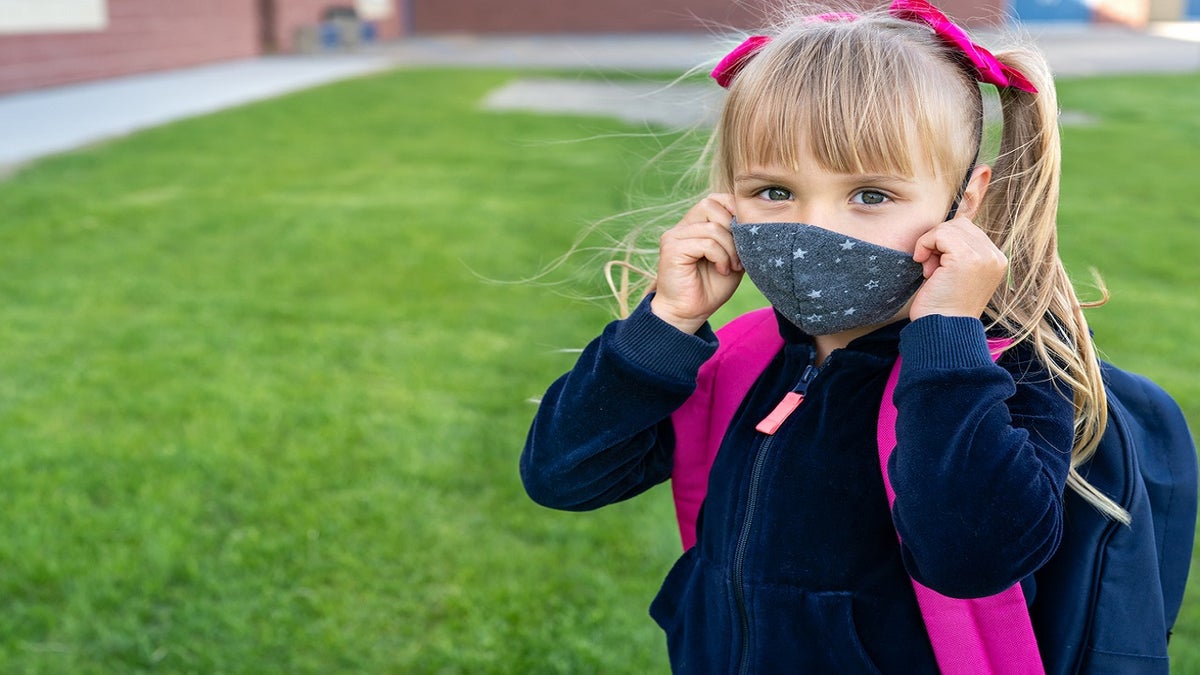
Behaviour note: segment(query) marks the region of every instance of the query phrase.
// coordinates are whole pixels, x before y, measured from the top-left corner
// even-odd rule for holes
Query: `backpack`
[[[1181,606],[1191,558],[1196,523],[1198,474],[1195,446],[1180,408],[1163,390],[1144,378],[1103,362],[1102,371],[1109,403],[1109,425],[1093,458],[1079,468],[1080,475],[1129,511],[1133,521],[1128,527],[1107,518],[1071,490],[1065,492],[1063,539],[1055,556],[1034,575],[1036,599],[1028,610],[1019,584],[1008,590],[1006,599],[947,600],[945,607],[927,608],[920,589],[915,589],[940,669],[946,673],[1143,673],[1168,673],[1167,641]],[[700,369],[695,393],[672,417],[676,438],[672,488],[684,549],[694,546],[696,521],[707,487],[708,472],[725,433],[743,399],[783,344],[773,309],[768,307],[742,315],[718,331],[719,351]],[[881,401],[880,446],[882,476],[887,481],[885,438],[894,435],[894,407]],[[899,370],[897,363],[884,396],[888,400]]]

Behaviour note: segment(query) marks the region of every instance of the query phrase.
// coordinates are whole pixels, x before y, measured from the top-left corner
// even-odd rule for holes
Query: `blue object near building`
[[[1016,19],[1022,22],[1041,22],[1054,21],[1087,22],[1092,19],[1092,10],[1081,0],[1012,0],[1012,10]],[[1200,3],[1200,0],[1188,0],[1193,4]]]
[[[322,48],[331,49],[338,47],[340,40],[338,27],[333,21],[323,21],[318,26],[318,31],[319,43]]]

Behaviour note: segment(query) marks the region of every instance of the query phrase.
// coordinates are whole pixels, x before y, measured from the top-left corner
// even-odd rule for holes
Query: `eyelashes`
[[[852,196],[850,202],[857,205],[870,206],[879,206],[894,200],[888,192],[872,188],[865,188],[856,191]],[[759,189],[752,194],[756,198],[768,202],[782,202],[794,200],[794,194],[788,189],[776,186],[771,186]]]
[[[883,191],[872,189],[864,189],[855,193],[852,199],[853,203],[869,206],[877,206],[891,201],[892,197]]]

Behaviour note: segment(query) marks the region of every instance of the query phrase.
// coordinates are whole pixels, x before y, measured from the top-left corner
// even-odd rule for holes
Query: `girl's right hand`
[[[740,282],[744,271],[736,252],[730,228],[735,207],[732,194],[711,194],[691,209],[678,224],[666,232],[660,240],[660,251],[654,297],[649,308],[659,318],[688,334],[694,334],[733,294]]]

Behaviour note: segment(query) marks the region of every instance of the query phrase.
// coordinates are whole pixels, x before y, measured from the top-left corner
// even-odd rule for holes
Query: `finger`
[[[708,221],[718,223],[725,226],[729,226],[733,218],[734,202],[731,195],[720,193],[715,193],[706,197],[689,210],[682,222],[694,223]]]
[[[680,252],[686,256],[694,263],[705,261],[711,264],[713,268],[722,275],[726,276],[733,272],[733,258],[727,249],[719,242],[710,238],[696,238],[684,240],[685,248]]]
[[[953,255],[952,251],[959,247],[954,240],[954,233],[943,223],[929,230],[917,240],[914,251],[913,260],[922,265],[923,275],[928,280],[942,265],[942,259],[944,255]]]
[[[738,272],[745,271],[737,251],[736,243],[731,229],[732,219],[731,214],[722,222],[709,221],[716,229],[710,233],[712,238],[716,241],[724,248],[730,259],[732,268]]]
[[[937,269],[941,266],[940,255],[934,254],[929,254],[923,262],[921,262],[923,271],[923,276],[927,279],[931,277]]]
[[[933,252],[928,246],[921,244],[923,243],[918,239],[912,258],[916,263],[923,263],[929,259]]]
[[[720,219],[710,218],[709,222],[717,226],[719,230],[712,234],[727,250],[731,258],[733,269],[738,272],[745,271],[738,254],[732,231],[733,214],[727,210],[726,203],[720,201],[721,213],[716,214]]]
[[[919,237],[916,241],[912,258],[915,262],[924,264],[933,256],[940,253],[937,244],[938,239],[936,231],[932,229]]]
[[[736,203],[732,194],[728,193],[713,193],[708,196],[709,199],[719,204],[730,220],[735,216],[736,207]],[[729,224],[729,220],[717,221],[727,225]]]
[[[990,246],[990,241],[980,230],[977,234],[952,224],[953,220],[932,228],[919,238],[916,243],[913,259],[917,262],[924,262],[928,257],[949,254],[968,255],[975,255],[982,247]]]
[[[697,223],[681,226],[675,229],[673,234],[678,240],[695,239],[715,242],[723,251],[722,261],[727,261],[731,269],[738,272],[743,271],[741,261],[737,254],[735,242],[731,231],[727,225],[721,225],[712,221],[706,221],[702,223]]]

